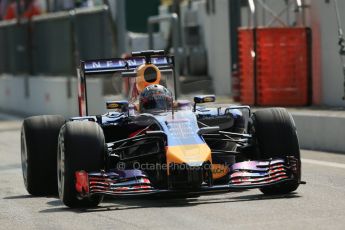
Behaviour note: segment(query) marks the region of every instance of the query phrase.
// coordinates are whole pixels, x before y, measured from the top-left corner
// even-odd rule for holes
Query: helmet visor
[[[148,113],[153,113],[164,112],[168,111],[172,109],[172,97],[162,94],[154,94],[147,97],[142,98],[141,101],[141,112]]]

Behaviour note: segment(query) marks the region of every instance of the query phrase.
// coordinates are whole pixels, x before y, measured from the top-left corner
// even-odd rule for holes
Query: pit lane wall
[[[305,109],[307,110],[300,110],[296,111],[292,110],[289,111],[292,115],[295,121],[296,125],[301,148],[315,150],[345,153],[345,141],[344,137],[345,123],[345,114],[341,111],[311,110]]]
[[[46,114],[59,114],[63,115],[67,118],[78,115],[77,92],[77,83],[75,77],[71,77],[70,82],[70,95],[68,88],[68,77],[55,77],[19,76],[15,77],[8,75],[0,75],[0,110],[5,112],[23,114],[27,116],[31,115]],[[340,111],[324,111],[305,109],[288,109],[294,118],[297,128],[301,148],[335,152],[345,152],[345,143],[343,133],[345,129],[345,114]],[[105,108],[103,92],[104,87],[100,79],[89,79],[88,84],[89,114],[99,114],[105,112]]]
[[[75,77],[71,77],[70,82],[67,77],[48,77],[26,76],[19,76],[13,77],[9,75],[0,75],[0,110],[7,112],[22,114],[26,116],[41,114],[60,114],[65,116],[66,118],[78,115],[77,90],[77,82]],[[89,108],[90,114],[102,113],[105,109],[104,98],[103,100],[102,82],[98,79],[89,79],[88,84],[89,96],[88,94],[89,104]]]

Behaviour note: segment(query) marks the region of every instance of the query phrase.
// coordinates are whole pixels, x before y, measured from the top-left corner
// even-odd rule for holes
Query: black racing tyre
[[[57,178],[56,173],[57,165],[56,161],[57,153],[57,147],[59,131],[65,122],[65,120],[62,116],[56,115],[46,115],[42,116],[34,116],[25,119],[22,125],[21,134],[21,157],[23,177],[25,186],[29,194],[38,196],[41,195],[53,195],[57,194]]]
[[[104,168],[105,146],[105,140],[103,131],[97,123],[88,121],[72,121],[67,123],[61,128],[59,136],[58,154],[58,183],[59,197],[65,205],[72,208],[85,207],[93,207],[98,205],[102,201],[103,197],[98,195],[95,195],[89,198],[85,198],[81,199],[78,195],[75,186],[76,181],[75,178],[75,172],[81,170],[88,172],[95,171],[99,171]]]
[[[293,156],[299,160],[298,171],[299,169],[299,176],[296,180],[287,182],[279,185],[266,187],[259,190],[268,195],[281,194],[286,194],[294,191],[298,188],[301,174],[300,156],[300,152],[297,134],[295,124],[291,115],[283,108],[272,108],[256,111],[253,115],[253,122],[259,150],[260,159],[280,158],[284,158],[287,156]]]

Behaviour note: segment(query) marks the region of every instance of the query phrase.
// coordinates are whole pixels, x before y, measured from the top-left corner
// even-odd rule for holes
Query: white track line
[[[318,165],[332,167],[337,168],[341,168],[345,169],[345,164],[332,162],[322,161],[310,159],[306,159],[302,158],[302,163],[304,163]]]

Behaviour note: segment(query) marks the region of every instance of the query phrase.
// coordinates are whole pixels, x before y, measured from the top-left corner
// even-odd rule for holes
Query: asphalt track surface
[[[28,195],[24,187],[21,173],[20,156],[20,131],[21,121],[7,116],[0,116],[0,229],[140,229],[293,229],[345,229],[345,154],[337,154],[309,151],[302,151],[303,165],[303,178],[308,184],[300,186],[296,193],[283,196],[263,196],[259,190],[254,190],[237,193],[217,194],[195,198],[125,199],[117,200],[106,199],[99,208],[91,209],[70,209],[66,207],[55,197],[35,197]]]

